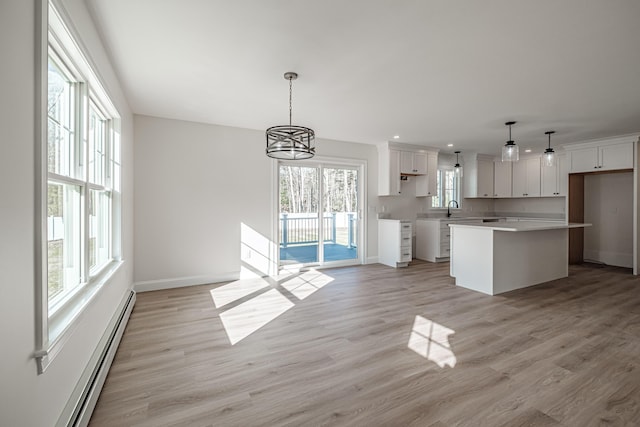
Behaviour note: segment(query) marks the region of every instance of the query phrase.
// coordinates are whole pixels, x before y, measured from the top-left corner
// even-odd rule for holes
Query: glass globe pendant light
[[[551,135],[555,133],[555,131],[548,131],[544,133],[549,136],[548,137],[548,147],[545,151],[542,157],[542,165],[544,166],[551,167],[555,166],[555,158],[556,158],[554,150],[550,147],[550,141]]]
[[[298,74],[294,72],[288,72],[284,74],[284,78],[289,81],[289,125],[282,125],[270,127],[266,131],[266,152],[267,156],[278,159],[289,160],[299,160],[312,158],[315,154],[315,135],[314,130],[306,127],[292,125],[292,81],[298,78]]]
[[[458,151],[453,152],[456,154],[456,162],[454,166],[454,172],[457,177],[462,177],[463,175],[463,169],[460,164],[459,161],[458,155],[462,152]]]
[[[515,162],[519,160],[519,148],[512,139],[511,134],[511,126],[517,122],[514,121],[504,123],[509,127],[509,140],[505,144],[502,149],[502,161],[504,162],[506,161]]]

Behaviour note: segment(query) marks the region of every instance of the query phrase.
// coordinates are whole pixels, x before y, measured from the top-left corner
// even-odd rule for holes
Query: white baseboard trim
[[[205,276],[193,276],[145,281],[136,282],[133,286],[136,292],[143,292],[167,289],[215,283],[238,280],[240,276],[240,272],[229,272],[217,275]]]
[[[374,257],[368,257],[366,260],[365,264],[373,264],[378,263],[378,257],[376,256]]]
[[[56,427],[70,426],[77,427],[86,427],[89,422],[125,329],[136,300],[136,293],[130,290],[124,297],[110,321],[76,386],[61,415],[57,422]]]
[[[634,267],[633,266],[633,253],[623,253],[606,251],[588,250],[584,250],[584,259],[589,260],[598,261],[608,265],[615,266],[630,268]]]

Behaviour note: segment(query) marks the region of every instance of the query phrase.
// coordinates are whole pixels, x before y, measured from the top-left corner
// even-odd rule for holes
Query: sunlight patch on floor
[[[230,342],[233,345],[250,335],[294,306],[295,305],[284,296],[277,289],[272,289],[220,314],[220,318],[223,324]]]
[[[216,308],[220,308],[226,305],[269,286],[268,282],[262,278],[255,278],[251,279],[239,280],[210,290],[210,293]]]
[[[421,316],[416,316],[412,330],[409,338],[408,347],[415,352],[425,358],[435,363],[442,368],[446,366],[455,367],[457,360],[449,342],[449,336],[455,334],[454,330],[445,327]]]
[[[302,300],[333,281],[333,278],[316,270],[310,270],[299,275],[282,283],[281,286],[294,295],[298,299]]]

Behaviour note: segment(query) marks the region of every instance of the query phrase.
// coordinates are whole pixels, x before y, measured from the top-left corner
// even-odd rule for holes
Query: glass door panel
[[[358,172],[357,168],[337,167],[323,167],[323,219],[324,231],[323,248],[324,262],[358,259]]]
[[[319,244],[322,226],[319,220],[319,167],[297,166],[283,164],[279,166],[279,241],[280,265],[318,263],[321,258]]]

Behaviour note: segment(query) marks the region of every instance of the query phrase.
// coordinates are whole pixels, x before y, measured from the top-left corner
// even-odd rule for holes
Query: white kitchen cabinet
[[[512,162],[494,161],[494,197],[501,198],[512,197]]]
[[[378,147],[379,170],[378,181],[378,196],[384,196],[397,195],[401,194],[400,169],[400,150]]]
[[[541,193],[541,159],[538,155],[537,157],[533,157],[521,159],[513,164],[512,169],[512,197],[539,197]]]
[[[432,196],[436,194],[437,188],[437,180],[438,158],[438,153],[433,152],[429,152],[427,155],[427,195]]]
[[[412,259],[412,225],[411,221],[384,219],[378,220],[378,262],[395,268],[408,266]]]
[[[464,180],[464,198],[492,198],[494,194],[494,166],[492,157],[471,153],[465,156],[463,182]]]
[[[625,140],[622,138],[574,145],[565,147],[569,156],[569,173],[582,173],[612,170],[629,169],[633,169],[634,150],[633,141]]]
[[[487,197],[493,197],[494,191],[494,162],[491,160],[478,159],[478,170],[477,191],[478,197],[484,198]]]
[[[556,161],[554,166],[550,167],[542,165],[541,168],[541,197],[549,197],[566,196],[567,181],[568,179],[566,170],[566,155],[562,154],[556,154]]]
[[[483,220],[479,219],[456,218],[452,219],[418,219],[416,222],[416,258],[422,260],[433,262],[441,262],[449,260],[450,254],[450,231],[449,224],[455,223],[458,224],[481,224]]]
[[[409,175],[408,180],[415,180],[415,197],[435,195],[436,189],[436,182],[438,149],[426,149],[420,146],[387,142],[378,145],[378,196],[385,196],[399,195],[402,191],[401,182],[401,175]]]
[[[416,197],[432,196],[436,194],[437,186],[437,171],[438,153],[427,152],[427,175],[417,176],[413,178],[416,180]]]
[[[401,174],[410,175],[426,175],[428,172],[428,161],[426,153],[407,151],[400,151],[400,170]]]

